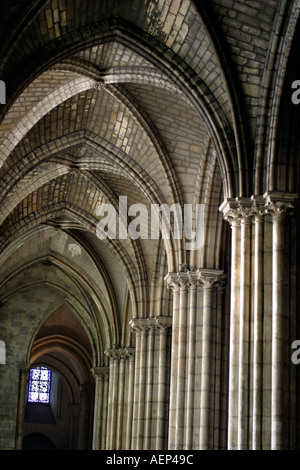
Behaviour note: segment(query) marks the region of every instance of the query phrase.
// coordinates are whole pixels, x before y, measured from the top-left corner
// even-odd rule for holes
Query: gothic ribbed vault
[[[237,304],[254,323],[255,302],[254,289],[265,292],[265,317],[271,296],[272,261],[266,255],[272,251],[271,226],[269,208],[280,201],[290,208],[299,193],[299,109],[290,102],[290,83],[299,77],[299,1],[189,0],[80,0],[2,1],[0,79],[6,83],[6,101],[0,107],[0,335],[6,343],[7,365],[0,372],[15,379],[15,395],[18,396],[18,364],[47,360],[49,353],[55,369],[64,355],[73,350],[62,370],[75,368],[76,383],[91,383],[96,391],[90,396],[95,410],[94,430],[80,444],[96,448],[168,448],[201,448],[252,447],[252,437],[230,438],[239,428],[232,424],[230,402],[238,397],[229,393],[239,385],[233,384],[229,341],[241,341],[232,331]],[[152,204],[191,204],[204,206],[203,241],[198,250],[188,250],[185,239],[177,239],[173,231],[170,238],[100,238],[96,235],[101,204],[111,204],[118,214],[120,197],[126,197],[128,207],[141,203],[151,213]],[[213,392],[218,413],[208,442],[204,435],[207,424],[200,396],[206,401],[206,363],[201,362],[207,354],[198,341],[205,326],[206,308],[215,312],[207,317],[215,329],[211,340],[215,353]],[[254,218],[267,213],[264,235],[265,272],[258,282],[256,276]],[[0,448],[20,446],[22,427],[19,407],[3,432]],[[84,343],[80,347],[70,340],[55,312],[70,312],[81,326]],[[295,312],[297,273],[294,260],[299,249],[293,246],[285,253],[291,264],[290,308]],[[108,368],[110,388],[123,381],[126,414],[121,421],[116,396],[112,391],[105,403]],[[235,220],[243,221],[253,216],[251,232],[236,236]],[[181,332],[182,319],[176,316],[186,301],[186,312],[199,312]],[[177,299],[177,284],[197,290]],[[241,334],[243,347],[254,344],[250,330]],[[268,449],[271,441],[269,429],[257,445]],[[121,358],[127,363],[122,370],[110,369]],[[193,405],[200,427],[190,424]],[[188,400],[189,411],[182,411],[181,396]],[[13,393],[5,406],[16,409]],[[296,238],[294,225],[287,230],[292,240]],[[143,385],[154,380],[152,389],[144,392]],[[241,415],[239,429],[249,429]],[[53,329],[43,336],[52,317]],[[186,384],[175,382],[182,372]],[[217,287],[211,299],[205,291]],[[159,333],[168,331],[164,345]],[[181,264],[189,267],[180,278]],[[132,368],[132,354],[135,350],[135,373]],[[148,359],[137,353],[148,350]],[[143,338],[144,327],[150,337]],[[128,225],[134,218],[128,214]]]

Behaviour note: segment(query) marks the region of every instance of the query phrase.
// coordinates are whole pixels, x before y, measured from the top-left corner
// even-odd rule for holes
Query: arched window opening
[[[30,370],[28,390],[28,395],[27,399],[28,403],[39,403],[50,404],[50,394],[52,371],[45,367],[41,366]]]

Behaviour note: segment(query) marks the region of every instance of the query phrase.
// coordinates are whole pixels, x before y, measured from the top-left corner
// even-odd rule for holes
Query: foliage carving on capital
[[[123,347],[119,347],[119,348],[106,349],[105,354],[111,362],[114,362],[122,360],[133,360],[135,352],[134,348]]]
[[[224,274],[222,270],[217,270],[201,269],[203,270],[198,270],[199,281],[205,290],[206,289],[212,289],[216,287],[221,291],[225,286],[227,276]]]
[[[163,334],[166,334],[169,329],[171,328],[172,324],[172,318],[170,317],[155,317],[152,319],[151,320],[156,330]]]
[[[247,198],[241,198],[238,197],[234,198],[229,198],[220,206],[219,211],[223,212],[223,216],[224,220],[228,221],[231,227],[238,226],[242,223],[251,223],[251,219],[253,215],[253,205],[251,199]]]
[[[192,289],[201,286],[205,288],[212,288],[218,286],[221,290],[225,284],[226,275],[224,275],[222,270],[212,269],[195,269],[197,270],[190,271],[186,273],[169,273],[165,279],[167,283],[167,287],[173,289],[181,290],[184,282],[184,289]]]
[[[126,347],[125,349],[126,359],[130,361],[134,361],[135,359],[135,352],[136,352],[135,348],[128,348]]]
[[[172,317],[159,317],[155,316],[157,317],[153,317],[145,319],[133,319],[130,321],[130,325],[133,331],[138,335],[144,332],[149,333],[147,332],[155,333],[155,331],[166,332],[172,325]]]
[[[200,285],[196,270],[191,271],[187,270],[186,272],[179,272],[169,273],[165,278],[166,283],[168,289],[170,289],[174,292],[187,291],[191,288],[195,288]]]
[[[292,210],[294,209],[294,205],[295,201],[298,197],[298,195],[293,193],[268,192],[267,192],[264,194],[265,204],[265,214],[271,214],[274,220],[276,220],[285,218],[287,215],[291,215],[293,214]]]
[[[136,334],[139,334],[146,333],[150,327],[148,320],[144,318],[134,318],[130,320],[129,324],[132,330],[136,332]]]
[[[109,368],[107,367],[93,367],[91,370],[93,376],[96,380],[99,379],[105,380],[108,379],[109,373]]]
[[[251,197],[252,205],[252,210],[254,218],[255,221],[258,222],[262,221],[265,209],[265,201],[263,196],[258,195],[254,195]]]

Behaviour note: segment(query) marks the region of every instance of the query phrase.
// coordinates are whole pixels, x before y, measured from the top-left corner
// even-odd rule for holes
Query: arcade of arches
[[[0,449],[231,449],[296,449],[300,447],[300,366],[292,358],[294,341],[300,340],[299,281],[299,158],[300,106],[291,99],[293,82],[300,79],[300,1],[294,0],[3,0],[1,4],[0,51],[0,79],[5,85],[5,100],[2,87],[0,110],[0,341],[5,350],[0,366]],[[117,237],[99,237],[99,206],[110,204],[118,214],[121,196],[131,208],[166,204],[203,208],[201,243],[190,250],[186,237],[176,237],[172,223],[170,237]],[[52,371],[51,403],[27,403],[29,370],[42,365]],[[128,211],[127,223],[138,220]]]

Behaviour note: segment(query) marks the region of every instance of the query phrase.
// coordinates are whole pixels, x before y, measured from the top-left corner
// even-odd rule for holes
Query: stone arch
[[[97,343],[103,344],[104,338],[104,331],[108,331],[112,332],[111,328],[102,329],[102,333],[98,331],[94,323],[93,317],[95,313],[86,308],[82,299],[84,292],[75,293],[76,286],[73,281],[69,282],[69,286],[67,290],[68,277],[60,270],[54,269],[55,274],[54,276],[49,273],[49,269],[46,278],[40,277],[40,279],[33,277],[31,281],[26,281],[26,277],[28,273],[32,272],[32,268],[37,266],[37,262],[35,259],[30,265],[19,269],[17,273],[12,273],[10,280],[5,279],[1,287],[1,296],[3,304],[15,305],[17,306],[20,299],[24,298],[22,309],[25,309],[31,301],[31,295],[34,290],[39,301],[43,298],[43,292],[49,296],[49,300],[44,302],[45,307],[40,303],[41,309],[37,303],[34,310],[32,309],[33,318],[31,326],[27,333],[32,337],[28,340],[27,351],[23,351],[24,357],[29,358],[33,340],[37,332],[48,317],[60,306],[62,302],[68,302],[72,309],[85,325],[90,341],[93,346],[93,361],[96,363],[101,360],[101,348],[94,348]],[[65,284],[64,288],[52,278],[58,277],[58,273]],[[68,299],[68,291],[73,283],[72,299]],[[25,303],[24,292],[29,292]],[[91,299],[86,298],[91,307]],[[106,340],[111,344],[109,336]],[[40,272],[41,277],[43,272]]]
[[[121,339],[119,333],[123,321],[115,295],[116,284],[112,285],[107,269],[101,266],[101,261],[98,254],[93,250],[92,245],[88,250],[79,237],[71,233],[67,234],[47,226],[35,226],[35,230],[27,231],[12,244],[12,250],[2,252],[2,259],[5,263],[6,257],[10,257],[10,262],[16,264],[8,272],[4,272],[1,284],[1,297],[3,301],[17,291],[32,286],[41,287],[44,283],[61,293],[61,295],[79,317],[88,325],[90,340],[93,345],[98,344],[98,348],[94,351],[94,365],[98,365],[104,360],[103,351]],[[126,263],[126,253],[119,249],[115,253],[116,259],[120,259],[120,268],[123,272],[129,289],[133,306],[133,315],[141,301],[139,290],[144,283],[138,282],[134,272],[130,273],[130,265]],[[82,262],[65,249],[75,241],[81,248]],[[24,250],[32,252],[29,259],[21,261],[22,257],[18,258]],[[38,266],[42,267],[38,276],[31,274],[29,283],[26,273],[33,272]],[[41,318],[37,328],[45,319]],[[63,239],[68,242],[62,244]],[[62,288],[63,284],[69,288]],[[57,283],[56,278],[62,281]],[[88,267],[88,262],[93,264]],[[37,248],[40,242],[41,248]],[[82,251],[86,250],[86,256]],[[99,274],[95,274],[95,268]],[[37,240],[41,241],[36,244]]]
[[[146,288],[146,274],[144,266],[143,255],[139,246],[138,240],[130,240],[129,244],[131,255],[118,241],[107,239],[103,241],[110,249],[118,259],[124,271],[129,287],[131,293],[134,311],[136,311],[137,317],[144,310],[142,306],[147,304],[148,294]],[[27,230],[33,228],[39,224],[47,224],[50,219],[55,228],[55,219],[65,219],[78,221],[80,227],[91,232],[95,233],[96,225],[98,221],[89,214],[72,204],[65,202],[61,204],[48,204],[40,209],[40,213],[37,218],[25,217],[25,225],[12,235],[11,242],[14,238],[16,241],[22,233],[25,235]],[[140,312],[136,306],[140,304]]]
[[[121,172],[130,182],[140,190],[145,198],[152,204],[160,204],[165,202],[165,198],[151,177],[128,156],[121,151],[116,152],[114,148],[109,143],[101,141],[97,136],[90,132],[76,132],[63,138],[58,138],[53,142],[47,143],[27,154],[28,162],[34,161],[46,161],[49,157],[55,163],[60,161],[60,152],[66,151],[79,144],[91,149],[99,156],[104,155],[108,162],[115,165],[117,161]],[[171,239],[165,239],[166,248],[169,255],[169,271],[175,266],[182,262],[183,251],[181,246],[182,240],[173,241],[171,236]],[[40,178],[44,181],[53,178],[55,172],[63,177],[69,170],[66,164],[66,160],[64,157],[63,161],[64,165],[59,165],[54,169],[54,173],[48,172],[45,166],[45,175],[41,174]],[[94,161],[93,163],[83,162],[82,166],[86,168],[85,172],[89,179],[91,170],[103,167],[103,163]],[[22,162],[18,162],[15,173],[11,176],[16,180],[21,177],[22,171],[24,177],[26,174],[26,170],[22,169]],[[35,175],[31,181],[31,184],[38,183],[39,176]],[[25,190],[29,194],[35,188],[30,186]],[[15,190],[12,200],[15,205],[17,199]],[[105,189],[105,185],[102,181],[99,191]],[[11,200],[8,198],[5,203],[9,206]],[[24,196],[23,187],[18,191]],[[93,223],[96,224],[95,214],[93,215],[94,221]],[[40,216],[39,220],[41,223],[44,219]],[[76,169],[80,169],[81,166],[80,162]],[[94,225],[88,222],[91,229]],[[72,168],[72,159],[69,164]],[[5,196],[5,188],[2,195]],[[110,199],[113,196],[110,191]],[[4,205],[4,215],[6,210]],[[6,244],[8,240],[6,235]],[[117,196],[114,196],[115,201]]]
[[[36,104],[16,125],[8,134],[4,139],[0,146],[1,154],[1,166],[9,155],[26,134],[38,121],[55,107],[72,96],[81,92],[92,88],[94,84],[94,81],[83,77],[79,77],[68,83],[63,85],[48,95]]]
[[[173,81],[189,98],[192,104],[205,122],[214,141],[216,147],[224,184],[224,190],[226,197],[245,191],[239,188],[240,184],[244,184],[243,179],[243,161],[237,162],[235,152],[235,144],[234,132],[222,109],[215,100],[211,92],[204,82],[198,76],[198,82],[194,83],[195,77],[193,71],[186,68],[180,69],[176,55],[158,41],[153,38],[147,40],[147,34],[142,31],[138,34],[134,33],[130,24],[114,19],[111,24],[107,23],[95,25],[95,35],[92,40],[88,37],[83,37],[87,32],[83,29],[83,36],[76,46],[72,45],[72,52],[82,50],[91,45],[109,41],[113,38],[122,44],[130,46],[134,38],[140,46],[135,46],[141,55],[154,63],[159,69],[164,71],[169,80]],[[44,58],[45,63],[38,66],[34,73],[30,72],[30,81],[46,69],[46,62],[48,67],[53,65],[67,57],[71,50],[67,47],[67,39],[63,51],[59,51],[56,56]],[[164,62],[161,61],[162,49],[164,54]],[[96,28],[100,28],[97,34]]]
[[[299,69],[297,55],[299,40],[299,7],[295,1],[288,3],[282,2],[278,9],[274,31],[273,47],[269,54],[268,60],[263,79],[262,95],[260,101],[261,110],[257,135],[255,156],[256,160],[253,193],[258,194],[268,191],[282,191],[293,192],[297,191],[293,180],[294,168],[297,161],[295,154],[296,143],[291,141],[298,133],[299,112],[296,106],[292,104],[292,83],[299,75]],[[291,163],[281,165],[279,161],[288,159]],[[269,133],[265,133],[265,129],[270,129]]]
[[[95,382],[91,371],[94,360],[91,343],[83,323],[78,321],[76,311],[66,302],[62,302],[53,312],[49,312],[44,322],[35,333],[32,343],[28,360],[32,368],[44,366],[52,371],[50,397],[47,413],[46,415],[43,405],[39,405],[27,403],[25,412],[24,437],[34,430],[44,430],[47,436],[53,439],[59,449],[82,449],[90,447],[87,425],[90,421],[93,407]],[[44,426],[48,422],[53,422],[52,427]],[[71,439],[66,439],[66,430]]]

